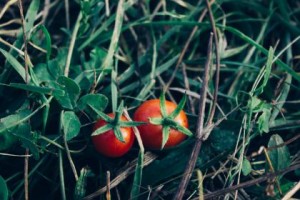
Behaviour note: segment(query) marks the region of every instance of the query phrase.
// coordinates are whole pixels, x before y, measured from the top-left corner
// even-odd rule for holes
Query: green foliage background
[[[83,0],[21,1],[26,19],[22,22],[17,1],[1,1],[0,10],[0,188],[0,199],[24,199],[24,159],[25,149],[29,149],[29,199],[80,199],[106,186],[106,171],[110,172],[112,181],[123,171],[129,176],[111,190],[112,199],[162,199],[170,199],[176,190],[187,163],[195,138],[191,137],[180,145],[171,149],[151,152],[155,157],[154,161],[142,167],[149,155],[140,150],[137,143],[126,156],[116,159],[106,158],[95,151],[90,139],[93,124],[99,117],[96,112],[115,112],[122,100],[131,117],[138,105],[147,99],[158,98],[162,90],[166,90],[166,98],[177,103],[186,92],[188,101],[184,109],[188,114],[190,129],[195,134],[197,124],[199,93],[202,83],[201,79],[207,54],[207,48],[211,27],[204,1],[185,1],[181,0],[163,1],[119,1]],[[267,1],[255,0],[251,1],[217,0],[211,2],[211,8],[216,24],[221,67],[218,95],[218,106],[214,121],[222,118],[227,113],[234,111],[214,129],[203,145],[196,167],[205,175],[203,180],[198,180],[195,172],[186,192],[185,198],[198,198],[198,181],[203,181],[204,194],[264,176],[268,172],[286,169],[299,163],[300,76],[299,71],[300,1],[271,0]],[[270,181],[248,187],[237,194],[238,199],[277,199],[284,196],[299,179],[300,174],[298,170]],[[213,80],[216,60],[213,54],[208,91],[213,94],[215,86]],[[178,68],[175,67],[191,33],[191,41]],[[206,115],[211,111],[212,99],[208,97]],[[264,191],[271,185],[275,185],[271,197]],[[236,194],[230,193],[219,198],[232,198]],[[130,166],[136,158],[138,164]],[[106,199],[105,194],[101,194],[100,199]],[[259,151],[263,145],[267,151]]]

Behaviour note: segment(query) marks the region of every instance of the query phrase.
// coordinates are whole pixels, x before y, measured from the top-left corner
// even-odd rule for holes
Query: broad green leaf
[[[18,113],[10,115],[0,119],[0,150],[4,150],[9,148],[14,144],[17,142],[17,137],[12,133],[18,132],[19,128],[19,125],[23,123],[24,121],[23,119],[28,117],[31,113],[31,111],[27,110],[22,110],[18,112]]]
[[[208,139],[208,143],[210,146],[210,148],[218,154],[222,153],[222,152],[231,150],[235,147],[237,139],[238,136],[235,133],[235,131],[223,130],[224,129],[215,128],[211,133],[209,138]],[[232,126],[231,123],[230,126]]]
[[[71,79],[67,77],[63,76],[60,76],[57,81],[58,85],[59,88],[65,91],[65,95],[63,96],[55,96],[56,100],[61,104],[61,106],[67,109],[72,109],[76,106],[76,102],[79,97],[80,91],[78,84]]]
[[[14,134],[20,141],[23,147],[29,149],[30,154],[32,154],[35,159],[38,160],[40,156],[39,155],[39,150],[36,143],[37,143],[37,140],[35,136],[38,133],[31,133],[30,126],[28,123],[23,123],[18,126],[16,131],[13,132],[13,136]]]
[[[64,96],[65,92],[62,90],[54,88],[47,87],[43,87],[31,85],[19,83],[10,83],[8,86],[24,90],[32,92],[35,92],[41,94],[46,94],[56,96]]]
[[[245,156],[242,163],[242,172],[244,176],[247,176],[251,173],[252,169],[251,164],[247,158]]]
[[[138,160],[137,165],[135,171],[134,178],[132,186],[130,195],[130,199],[134,199],[132,200],[138,199],[140,191],[142,178],[143,165],[144,161],[144,153],[141,151],[139,151]]]
[[[62,118],[62,122],[63,130],[65,135],[66,141],[69,141],[78,135],[80,131],[81,124],[78,118],[74,112],[72,111],[66,111],[65,113],[64,111]]]
[[[0,176],[0,199],[3,200],[8,200],[9,195],[8,194],[8,188],[6,182],[3,178],[4,177]]]
[[[46,67],[47,67],[47,69],[54,79],[52,80],[57,80],[59,77],[63,75],[63,70],[61,66],[60,62],[63,62],[58,60],[63,58],[58,58],[49,61]]]
[[[17,137],[15,137],[15,136],[10,133],[12,132],[6,131],[1,133],[0,134],[0,151],[2,151],[8,149],[14,144],[17,142]]]
[[[12,115],[6,116],[8,117],[1,118],[0,123],[0,134],[6,131],[10,131],[8,130],[17,126],[23,122],[24,122],[24,118],[27,118],[31,113],[31,111],[29,110],[22,110],[17,113]]]
[[[94,116],[94,112],[95,113],[91,108],[92,107],[97,110],[99,111],[103,111],[106,107],[108,103],[108,101],[107,97],[101,94],[88,94],[83,96],[78,100],[77,104],[77,108],[82,111],[84,111],[94,118],[95,119],[97,119],[97,116]]]
[[[276,148],[269,151],[268,152],[269,156],[275,171],[281,170],[284,169],[290,165],[291,161],[290,154],[288,149],[287,146],[279,147],[278,148],[275,146],[281,145],[284,142],[281,137],[277,134],[273,134],[275,135],[272,135],[268,143],[268,148],[275,147],[276,147]],[[268,169],[268,166],[267,167]]]
[[[26,74],[25,69],[15,57],[8,52],[2,49],[0,49],[0,51],[11,65],[15,70],[22,78],[25,83],[26,81]],[[28,73],[28,80],[30,80],[30,77]]]

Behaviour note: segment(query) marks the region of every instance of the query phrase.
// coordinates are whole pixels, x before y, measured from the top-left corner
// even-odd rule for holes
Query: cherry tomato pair
[[[137,126],[141,136],[144,147],[150,149],[158,149],[174,147],[183,141],[188,135],[192,135],[188,129],[188,120],[186,114],[182,110],[183,104],[178,110],[178,106],[172,102],[161,99],[154,99],[146,101],[140,105],[134,114],[134,121],[139,122],[144,122],[144,124]],[[102,154],[109,157],[120,157],[129,151],[133,145],[135,136],[131,127],[120,127],[120,131],[123,137],[123,143],[115,135],[114,129],[111,129],[99,135],[92,136],[92,140],[97,151]],[[108,124],[105,120],[101,119],[94,126],[94,131]],[[120,120],[125,122],[128,120],[123,116],[121,116]],[[107,115],[113,119],[114,115],[111,113]]]

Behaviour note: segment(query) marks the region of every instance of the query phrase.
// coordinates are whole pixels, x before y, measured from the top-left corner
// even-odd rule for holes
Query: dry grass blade
[[[208,118],[208,125],[211,124],[214,116],[217,104],[217,99],[219,87],[220,71],[220,61],[218,36],[217,33],[214,19],[213,14],[211,8],[211,3],[209,3],[209,0],[206,0],[207,10],[208,8],[209,17],[212,28],[212,29],[214,36],[215,51],[216,59],[216,64],[215,83],[215,87],[213,97],[213,104],[211,109],[210,114]]]
[[[295,164],[297,165],[290,166],[290,167],[283,170],[278,171],[274,173],[269,173],[256,179],[255,179],[236,185],[223,189],[217,191],[204,195],[205,200],[206,199],[210,199],[215,198],[228,193],[233,192],[237,190],[255,185],[259,183],[264,182],[279,175],[283,175],[289,172],[296,170],[300,168],[300,164]],[[192,199],[194,200],[198,199],[196,198]]]
[[[111,189],[115,187],[127,178],[127,177],[135,172],[135,168],[137,164],[138,159],[135,159],[123,170],[112,180],[111,181],[110,187]],[[94,198],[106,192],[107,190],[107,186],[103,187],[91,194],[85,197],[84,200],[89,200]],[[150,152],[146,152],[145,155],[144,166],[146,166],[153,162],[157,157],[157,155],[153,154]]]

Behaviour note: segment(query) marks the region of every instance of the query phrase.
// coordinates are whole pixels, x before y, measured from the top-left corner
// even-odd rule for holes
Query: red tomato
[[[121,127],[120,130],[124,139],[124,143],[118,140],[114,133],[112,129],[104,133],[94,136],[92,136],[92,140],[95,147],[98,152],[106,156],[111,157],[119,157],[127,153],[131,148],[134,142],[134,138],[135,138],[133,131],[131,127]],[[94,131],[99,128],[107,124],[107,122],[101,119],[94,124]],[[122,121],[128,121],[123,115],[121,118]],[[108,114],[111,118],[115,117],[113,113]]]
[[[162,143],[162,125],[154,125],[149,123],[149,118],[161,118],[162,116],[160,108],[160,99],[153,99],[144,102],[143,104],[139,106],[134,115],[134,121],[140,121],[147,122],[147,124],[138,126],[139,131],[143,142],[143,144],[146,148],[155,149],[161,149]],[[177,145],[183,141],[187,136],[181,132],[171,128],[168,140],[164,147],[165,148],[173,147]],[[188,129],[188,120],[186,115],[184,111],[181,111],[178,116],[176,116],[174,120],[182,126]],[[170,101],[166,101],[166,108],[168,114],[172,113],[175,109],[177,105]]]

